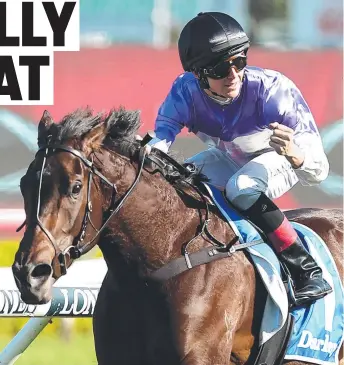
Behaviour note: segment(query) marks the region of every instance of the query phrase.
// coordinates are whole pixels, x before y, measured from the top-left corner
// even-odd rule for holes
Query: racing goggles
[[[211,66],[203,69],[204,75],[210,78],[215,79],[222,79],[227,77],[230,73],[231,68],[234,67],[236,70],[238,72],[244,69],[247,65],[247,57],[244,55],[240,55],[234,58],[222,60],[214,66]]]

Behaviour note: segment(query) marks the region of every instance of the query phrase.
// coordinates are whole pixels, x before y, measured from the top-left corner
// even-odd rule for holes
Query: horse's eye
[[[74,195],[78,195],[80,192],[82,188],[82,184],[81,183],[77,183],[73,186],[72,190],[72,194]]]

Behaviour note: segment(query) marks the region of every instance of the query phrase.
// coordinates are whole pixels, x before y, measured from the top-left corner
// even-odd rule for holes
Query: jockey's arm
[[[190,117],[190,108],[184,95],[184,90],[178,78],[173,84],[171,90],[158,110],[158,114],[155,123],[155,127],[154,131],[157,137],[153,139],[147,145],[152,146],[166,152],[169,150],[176,137],[187,123]]]
[[[265,102],[264,113],[266,118],[270,118],[270,121],[276,121],[289,127],[294,129],[293,142],[303,154],[303,161],[302,165],[294,170],[302,185],[317,185],[328,177],[329,169],[329,165],[327,157],[324,151],[321,138],[312,114],[305,100],[300,91],[291,80],[282,75],[280,80],[275,80],[276,86],[264,92],[271,94],[264,97]]]
[[[155,123],[155,130],[156,137],[151,140],[147,145],[155,148],[159,149],[164,152],[167,153],[170,147],[174,141],[176,137],[180,132],[184,125],[173,120],[163,120],[157,119]]]
[[[296,173],[302,185],[315,185],[320,183],[326,179],[329,173],[329,162],[324,150],[320,134],[317,129],[315,131],[312,127],[316,126],[309,120],[307,116],[300,116],[300,118],[306,117],[306,121],[301,119],[295,127],[294,142],[304,153],[304,161],[301,167],[295,170]],[[306,123],[310,123],[308,128]]]

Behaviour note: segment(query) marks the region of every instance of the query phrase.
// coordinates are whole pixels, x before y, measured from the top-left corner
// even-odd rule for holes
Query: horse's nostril
[[[36,278],[42,277],[46,277],[50,276],[52,272],[52,268],[51,267],[49,264],[39,264],[32,270],[31,275],[31,277]]]

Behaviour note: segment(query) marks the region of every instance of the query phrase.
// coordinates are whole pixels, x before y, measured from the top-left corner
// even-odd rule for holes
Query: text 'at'
[[[60,10],[53,1],[41,2],[43,1],[27,1],[9,0],[7,1],[0,1],[0,96],[6,96],[13,100],[23,100],[22,92],[24,87],[29,100],[40,100],[42,90],[40,88],[42,76],[42,66],[52,66],[52,58],[54,47],[65,48],[66,40],[66,33],[77,2],[64,2]],[[40,24],[46,24],[45,28]],[[50,44],[47,39],[52,40]],[[14,34],[17,30],[18,34]]]

